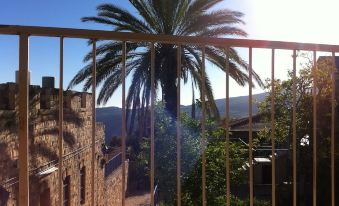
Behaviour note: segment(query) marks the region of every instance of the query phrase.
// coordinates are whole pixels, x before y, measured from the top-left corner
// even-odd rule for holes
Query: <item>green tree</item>
[[[159,198],[161,202],[167,205],[174,205],[176,196],[176,147],[177,149],[176,140],[176,125],[171,116],[165,111],[164,104],[159,103],[156,105],[155,116],[155,172],[155,179],[159,189]],[[200,155],[200,125],[198,121],[189,118],[187,114],[183,114],[182,117],[181,140],[181,168],[182,180],[193,170]],[[138,162],[141,162],[143,165],[141,173],[146,174],[148,182],[150,167],[150,138],[145,138],[141,143],[141,151],[138,157]]]
[[[176,137],[176,127],[170,115],[166,112],[163,104],[159,103],[156,107],[155,118],[155,180],[159,189],[159,200],[164,205],[175,205],[176,197]],[[183,205],[201,205],[201,200],[201,125],[200,121],[190,118],[188,114],[184,113],[181,120],[181,169],[182,197]],[[207,193],[208,205],[216,206],[225,204],[226,187],[225,142],[225,130],[214,121],[208,119],[206,129],[208,140],[208,145],[206,151],[206,157],[207,163],[206,167]],[[244,145],[240,143],[230,142],[230,149],[231,179],[231,185],[237,185],[247,183],[247,171],[241,169],[248,159],[248,148]],[[149,183],[150,161],[150,140],[146,137],[141,144],[141,151],[138,156],[138,162],[143,164],[139,168],[139,173],[147,174],[145,180]],[[247,200],[241,200],[232,196],[232,205],[245,205]],[[259,205],[264,205],[267,203],[263,202]]]
[[[225,131],[223,128],[218,128],[216,125],[209,128],[208,133],[209,139],[206,151],[206,180],[207,184],[206,193],[207,201],[208,205],[218,206],[225,205],[226,201],[226,176]],[[202,195],[201,179],[202,175],[202,163],[201,158],[199,158],[192,172],[188,174],[183,183],[183,201],[184,205],[201,205]],[[231,142],[229,150],[230,152],[230,165],[232,165],[230,173],[231,181],[232,186],[247,182],[247,172],[241,168],[247,162],[248,156],[248,151],[245,145],[238,142]],[[236,198],[233,198],[233,203],[241,201]]]
[[[206,193],[207,205],[216,206],[221,206],[225,205],[227,192],[226,187],[226,166],[225,129],[217,124],[213,121],[209,120],[207,123],[207,130],[208,144],[206,150]],[[202,172],[202,161],[200,157],[195,161],[191,171],[184,174],[182,182],[182,197],[183,205],[190,206],[202,204],[202,186],[201,182]],[[248,161],[248,147],[240,142],[230,142],[229,146],[230,158],[230,183],[233,187],[248,183],[248,171],[242,168]],[[231,206],[249,205],[248,199],[241,199],[231,194]],[[269,201],[263,201],[255,200],[254,205],[262,206],[271,205]]]
[[[226,9],[214,9],[222,0],[147,0],[143,1],[137,0],[128,0],[137,12],[136,16],[131,12],[112,4],[102,4],[97,7],[97,16],[81,18],[85,22],[92,22],[112,26],[113,31],[122,32],[157,34],[184,36],[213,37],[246,36],[245,32],[236,25],[243,23],[241,18],[244,14]],[[128,108],[132,108],[132,120],[137,115],[145,115],[150,101],[150,63],[151,49],[150,44],[139,42],[127,42],[127,76],[132,76],[131,85],[128,92],[127,103]],[[121,73],[122,43],[118,41],[103,41],[97,49],[97,84],[102,86],[98,96],[98,104],[106,103],[121,83]],[[157,90],[161,89],[166,109],[172,116],[176,117],[176,85],[177,73],[176,66],[177,46],[173,44],[163,44],[155,43],[155,86]],[[201,47],[194,45],[182,45],[182,58],[181,78],[186,83],[190,77],[194,81],[194,86],[201,90],[203,81],[201,73]],[[230,49],[230,76],[240,85],[245,85],[248,81],[248,65],[238,54],[235,49]],[[91,87],[92,53],[90,52],[83,58],[87,65],[79,71],[69,84],[69,88],[84,82],[83,90],[87,90]],[[206,59],[217,68],[224,71],[225,57],[223,49],[208,45],[206,45]],[[214,115],[218,119],[218,112],[214,100],[211,84],[207,75],[205,73],[206,91],[207,105]],[[254,77],[260,85],[262,84],[259,77],[254,72]]]
[[[317,145],[318,179],[322,178],[317,184],[318,204],[330,205],[330,154],[331,110],[331,98],[332,90],[331,75],[335,70],[330,57],[320,57],[317,63],[317,67],[313,67],[313,60],[302,54],[306,61],[302,66],[295,79],[296,89],[296,127],[297,141],[296,145],[297,149],[298,195],[298,200],[300,205],[310,205],[312,200],[311,193],[312,176],[313,140],[313,82],[316,78],[317,117]],[[290,150],[291,155],[292,141],[292,134],[293,86],[293,74],[289,71],[289,77],[286,81],[277,80],[274,82],[275,90],[274,96],[275,102],[275,135],[278,148],[286,148]],[[265,100],[259,104],[259,110],[262,115],[264,122],[271,122],[271,101],[272,93],[271,88],[272,84],[272,80],[267,80],[265,86],[269,94]],[[291,204],[291,188],[281,188],[278,186],[278,191],[280,198],[278,200],[278,205],[287,205]],[[266,128],[259,133],[259,138],[269,140],[271,136],[271,128]],[[292,177],[291,156],[289,157],[289,162],[286,168],[289,175],[289,180],[292,181]]]

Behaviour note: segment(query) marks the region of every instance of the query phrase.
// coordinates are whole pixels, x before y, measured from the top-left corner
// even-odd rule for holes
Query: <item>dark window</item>
[[[80,204],[84,204],[85,203],[85,199],[86,183],[86,171],[85,167],[82,167],[81,171],[80,169],[80,183],[79,187],[80,193]]]
[[[265,165],[267,164],[263,165],[262,166],[262,184],[271,184],[272,173],[270,172],[272,172],[271,167],[271,165]]]
[[[64,206],[69,206],[70,204],[70,176],[68,176],[64,179],[63,184],[63,200]]]
[[[40,97],[40,109],[48,109],[47,101],[47,97],[45,96],[47,96],[46,92],[42,91]]]
[[[87,94],[86,93],[82,93],[81,98],[81,108],[86,108],[86,101],[87,99],[86,98]]]

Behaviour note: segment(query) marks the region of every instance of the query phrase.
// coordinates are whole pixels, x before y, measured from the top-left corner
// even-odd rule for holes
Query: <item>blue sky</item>
[[[339,4],[334,0],[324,0],[320,1],[312,0],[255,0],[226,0],[217,6],[220,8],[227,8],[244,12],[246,25],[240,26],[250,34],[247,38],[316,43],[339,44],[339,30],[336,25],[339,18],[337,10]],[[115,3],[133,12],[134,11],[125,0],[59,0],[55,1],[37,0],[3,0],[0,6],[0,24],[80,28],[109,30],[111,27],[90,23],[81,23],[80,18],[84,16],[96,15],[95,7],[99,4],[109,2]],[[45,38],[31,37],[30,42],[30,67],[33,84],[40,84],[42,76],[49,75],[58,78],[59,58],[59,42],[57,38]],[[18,67],[18,39],[14,36],[0,36],[0,82],[14,81],[14,72]],[[90,49],[87,45],[86,40],[74,39],[65,39],[65,80],[63,84],[67,85],[70,80],[83,65],[82,58]],[[253,63],[256,70],[263,79],[270,77],[270,50],[254,50]],[[207,71],[213,83],[215,98],[225,98],[225,75],[214,68],[208,67]],[[291,67],[292,61],[290,57],[291,51],[277,51],[277,77],[285,78],[287,69]],[[248,95],[248,88],[241,88],[232,83],[231,96]],[[190,104],[191,98],[188,86],[183,88],[182,104]],[[120,92],[116,93],[107,105],[121,105]],[[245,60],[248,58],[246,49],[238,49]],[[254,93],[262,92],[262,89],[255,89]]]

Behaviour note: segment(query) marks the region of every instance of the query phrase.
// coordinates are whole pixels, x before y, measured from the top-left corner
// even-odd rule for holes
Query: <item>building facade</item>
[[[58,94],[59,90],[54,88],[54,79],[43,79],[43,86],[29,86],[29,111],[30,115],[29,124],[29,149],[30,205],[59,205],[59,176],[58,136],[59,132],[58,127]],[[63,205],[91,205],[91,173],[92,155],[91,150],[92,144],[92,95],[85,92],[64,91],[64,102],[63,143],[64,147],[63,154],[64,161],[62,170],[63,180]],[[18,205],[18,149],[19,143],[18,138],[17,115],[18,111],[16,106],[18,86],[16,83],[0,84],[0,153],[0,205]],[[104,154],[102,147],[104,143],[104,127],[101,123],[97,123],[96,128],[95,155],[95,205],[116,205],[121,199],[121,193],[109,194],[105,191],[118,191],[121,187],[121,164],[115,167],[110,173],[105,175],[105,170],[118,155]],[[112,159],[106,159],[109,155]]]

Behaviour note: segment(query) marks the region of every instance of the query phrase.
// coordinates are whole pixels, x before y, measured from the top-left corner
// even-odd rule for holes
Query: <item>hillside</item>
[[[97,122],[102,122],[105,126],[105,139],[107,143],[113,135],[118,136],[121,134],[121,108],[115,107],[104,107],[102,108],[97,108]],[[239,118],[248,116],[248,96],[242,96],[238,97],[234,97],[230,98],[230,118]],[[267,94],[262,92],[261,94],[253,95],[253,114],[257,114],[258,110],[256,102],[260,102],[263,101]],[[220,116],[224,116],[226,111],[226,99],[216,99],[216,103],[220,113]],[[190,114],[192,105],[188,106],[181,106],[183,112],[186,112]]]
[[[241,96],[237,97],[234,97],[230,98],[230,117],[233,118],[240,118],[248,116],[248,96]],[[263,93],[259,94],[253,95],[253,107],[252,105],[253,114],[255,114],[258,112],[257,103],[263,101],[267,94],[266,93]],[[220,113],[220,116],[224,116],[226,112],[226,100],[225,98],[223,99],[219,99],[215,100],[217,106]],[[190,105],[188,106],[182,106],[182,111],[186,112],[190,114],[192,106]]]

